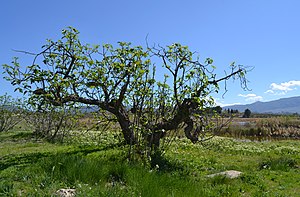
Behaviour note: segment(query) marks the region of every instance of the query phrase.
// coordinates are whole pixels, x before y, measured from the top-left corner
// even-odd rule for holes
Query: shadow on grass
[[[32,132],[25,131],[19,132],[21,131],[16,132],[14,131],[11,131],[3,133],[0,135],[0,141],[4,142],[5,141],[13,141],[24,140],[26,141],[32,139],[34,137],[32,133]]]
[[[170,172],[175,171],[180,172],[184,172],[185,170],[184,166],[175,161],[171,161],[169,160],[163,155],[159,152],[157,152],[151,155],[150,167],[153,169],[156,169],[157,171],[164,172]]]
[[[51,157],[55,157],[61,155],[65,156],[74,155],[78,154],[85,155],[95,152],[108,150],[113,148],[118,145],[110,145],[112,146],[99,147],[89,146],[85,146],[75,147],[71,150],[58,152],[54,151],[55,152],[38,152],[34,153],[16,154],[11,154],[0,158],[0,170],[3,170],[11,166],[15,166],[16,165],[20,166],[35,163],[41,159],[44,158]]]

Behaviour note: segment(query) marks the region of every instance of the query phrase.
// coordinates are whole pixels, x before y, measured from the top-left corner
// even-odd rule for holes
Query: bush
[[[260,162],[259,167],[259,169],[267,169],[276,171],[277,170],[283,171],[287,171],[291,168],[294,168],[297,164],[296,160],[288,157],[279,157],[281,158],[271,159],[271,158],[267,160]]]
[[[22,107],[22,103],[20,99],[14,99],[6,94],[2,96],[0,96],[0,132],[4,132],[9,130],[11,129],[20,122],[22,121],[23,114]]]
[[[78,127],[79,121],[78,123],[79,114],[77,110],[71,106],[67,106],[53,107],[48,105],[44,105],[41,103],[35,103],[32,101],[28,101],[29,105],[28,106],[26,117],[25,119],[27,123],[33,127],[33,134],[37,137],[44,138],[49,141],[56,141],[58,140],[62,142],[67,135],[73,130]]]

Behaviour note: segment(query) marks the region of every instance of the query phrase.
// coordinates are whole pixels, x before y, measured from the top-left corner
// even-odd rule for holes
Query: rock
[[[76,190],[74,189],[60,189],[56,191],[57,194],[62,197],[74,197],[75,195]]]
[[[226,177],[231,179],[238,178],[242,173],[243,172],[232,170],[227,170],[229,171],[224,171],[222,172],[209,175],[206,176],[210,178],[217,176],[226,176]]]

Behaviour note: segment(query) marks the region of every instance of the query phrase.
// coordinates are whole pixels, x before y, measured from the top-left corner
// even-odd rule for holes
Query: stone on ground
[[[224,171],[222,172],[209,175],[207,177],[211,178],[217,176],[226,176],[226,177],[231,179],[238,178],[242,173],[243,172],[232,170],[227,170],[229,171]]]
[[[74,189],[58,189],[56,193],[61,197],[74,197],[75,195],[76,190]]]

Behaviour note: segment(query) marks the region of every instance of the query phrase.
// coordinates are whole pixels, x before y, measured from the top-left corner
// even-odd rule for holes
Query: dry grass
[[[274,116],[276,117],[262,118],[238,118],[234,119],[232,123],[227,127],[222,130],[218,135],[241,136],[250,136],[273,137],[280,137],[300,139],[300,117],[284,116]]]

